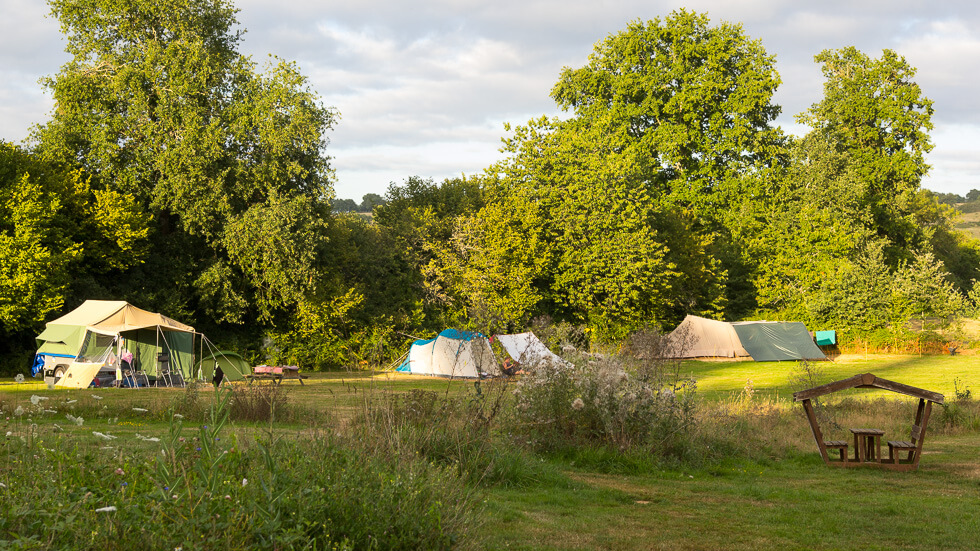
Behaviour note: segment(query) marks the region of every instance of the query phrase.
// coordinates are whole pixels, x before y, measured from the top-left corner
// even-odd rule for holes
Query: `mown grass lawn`
[[[569,475],[577,484],[570,488],[492,489],[487,499],[491,519],[486,528],[487,549],[962,549],[980,547],[980,435],[931,439],[918,473],[894,473],[871,468],[841,469],[824,466],[815,452],[772,463],[735,462],[696,471],[668,471],[639,475],[611,475],[569,470]]]

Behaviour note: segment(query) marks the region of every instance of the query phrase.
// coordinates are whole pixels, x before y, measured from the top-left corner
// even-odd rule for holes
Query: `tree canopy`
[[[273,59],[264,75],[257,72],[254,62],[237,51],[243,32],[237,29],[236,10],[227,0],[191,0],[107,2],[99,0],[51,0],[52,13],[61,23],[72,59],[45,83],[57,102],[50,121],[34,131],[34,142],[45,158],[85,172],[95,188],[126,194],[153,221],[151,238],[157,255],[176,245],[185,252],[190,247],[192,268],[184,266],[167,276],[188,292],[183,301],[202,305],[216,319],[237,322],[255,315],[267,317],[294,304],[315,286],[325,228],[333,195],[325,135],[337,119],[334,110],[324,107],[294,64]]]

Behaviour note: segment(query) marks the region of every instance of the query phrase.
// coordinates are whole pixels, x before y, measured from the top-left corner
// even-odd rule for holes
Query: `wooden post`
[[[922,403],[924,400],[920,400],[919,414],[922,414],[920,419],[920,415],[917,415],[917,424],[920,428],[918,441],[916,442],[917,446],[914,452],[914,456],[912,466],[912,470],[917,470],[918,465],[921,455],[926,431],[926,427],[931,413],[931,401],[926,401],[924,413],[922,409]]]
[[[818,425],[810,399],[805,399],[802,403],[808,418],[811,428],[813,436],[820,452],[822,458],[826,464],[830,464],[828,455],[820,429]]]

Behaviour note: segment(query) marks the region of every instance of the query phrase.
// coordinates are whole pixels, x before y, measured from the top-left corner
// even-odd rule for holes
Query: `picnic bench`
[[[944,395],[881,378],[870,373],[866,373],[794,393],[794,400],[802,403],[809,424],[823,461],[829,465],[844,467],[873,466],[885,469],[903,471],[916,470],[921,456],[927,426],[931,413],[933,403],[944,404]],[[848,443],[844,440],[824,440],[811,400],[824,395],[853,388],[886,390],[919,399],[909,441],[888,441],[889,456],[886,462],[881,453],[881,438],[885,432],[879,429],[861,428],[849,429],[854,436],[854,457],[852,461],[848,456]],[[827,450],[839,450],[841,461],[832,461]],[[901,452],[909,452],[905,460],[900,459]]]
[[[252,367],[252,373],[245,376],[248,380],[250,386],[254,380],[269,380],[275,384],[280,384],[285,379],[298,380],[302,386],[306,384],[302,381],[308,378],[308,376],[300,374],[298,366],[283,365],[277,366],[261,365]]]

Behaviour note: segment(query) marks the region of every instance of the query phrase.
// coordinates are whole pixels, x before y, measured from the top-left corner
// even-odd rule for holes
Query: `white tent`
[[[523,367],[532,368],[544,363],[550,363],[554,365],[570,365],[567,361],[555,354],[531,332],[497,335],[495,337],[510,357]]]
[[[414,374],[454,377],[476,378],[485,375],[495,376],[501,374],[488,339],[480,333],[447,329],[433,339],[415,341],[411,347],[406,360],[397,370]]]

